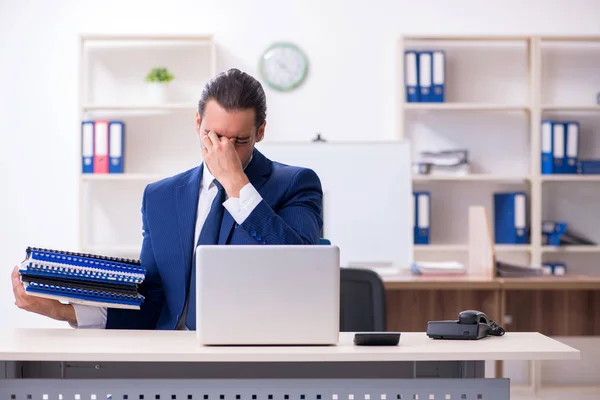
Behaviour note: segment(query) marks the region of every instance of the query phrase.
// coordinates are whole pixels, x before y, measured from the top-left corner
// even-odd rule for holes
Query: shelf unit
[[[468,181],[477,182],[505,182],[522,183],[530,180],[530,176],[505,175],[483,174],[470,174],[461,176],[445,175],[413,175],[413,182],[442,181],[459,181],[470,182]]]
[[[590,68],[600,60],[600,37],[554,36],[479,36],[411,35],[399,38],[397,45],[397,87],[396,128],[399,139],[410,139],[415,148],[427,140],[438,139],[448,149],[452,144],[457,148],[481,147],[470,149],[470,155],[484,150],[485,143],[477,135],[469,134],[469,123],[471,119],[481,127],[485,118],[502,123],[502,118],[512,121],[518,118],[523,127],[521,135],[512,133],[517,124],[510,125],[506,132],[481,132],[497,150],[502,143],[495,141],[502,135],[508,137],[503,149],[506,153],[496,157],[498,160],[504,156],[507,169],[527,157],[526,166],[513,173],[504,170],[500,161],[494,165],[495,170],[485,170],[484,162],[468,176],[453,176],[415,175],[413,179],[414,190],[432,190],[431,208],[436,207],[433,193],[434,187],[437,195],[464,190],[464,195],[469,196],[470,191],[479,190],[479,197],[471,203],[463,198],[460,207],[466,208],[489,193],[488,208],[492,203],[491,199],[493,192],[505,190],[524,190],[528,195],[528,220],[532,241],[526,246],[495,246],[501,257],[508,252],[519,251],[529,256],[526,262],[537,266],[554,254],[593,253],[600,252],[600,246],[542,246],[541,221],[547,218],[567,218],[560,215],[550,215],[559,207],[543,207],[548,198],[543,196],[548,187],[570,184],[600,183],[600,176],[562,175],[541,175],[541,120],[555,113],[574,119],[581,113],[599,119],[600,105],[596,105],[596,92],[600,92],[600,79],[594,78],[590,70],[589,75],[597,86],[575,82],[578,96],[564,84],[574,73],[564,74],[569,67],[568,58],[554,55],[552,46],[557,43],[570,55],[579,43],[584,43],[588,48],[578,51],[583,54],[592,46],[597,55],[590,64]],[[409,50],[442,50],[446,52],[446,103],[406,103],[404,77],[404,51]],[[414,245],[415,260],[427,254],[444,253],[449,256],[467,252],[467,245],[448,245],[447,242],[455,242],[456,230],[444,235],[431,234],[431,245]],[[457,133],[451,138],[439,138],[462,123],[464,135]],[[554,74],[561,74],[562,83],[549,86]],[[512,158],[509,149],[521,149],[520,158]],[[473,87],[489,85],[489,93]],[[446,198],[438,201],[438,207],[446,207]],[[466,221],[456,221],[457,216],[451,223],[466,225]],[[432,232],[438,227],[432,215]],[[493,224],[493,209],[490,207],[490,220]],[[571,191],[582,186],[569,185]],[[444,125],[445,118],[451,121]]]
[[[468,245],[457,244],[437,245],[414,245],[415,252],[468,252]],[[527,253],[531,251],[531,245],[507,245],[497,244],[494,249],[498,252],[527,252]]]
[[[204,84],[216,74],[216,47],[212,35],[84,35],[80,37],[79,58],[79,117],[77,122],[78,186],[79,251],[107,255],[138,258],[142,242],[141,206],[142,194],[146,185],[185,170],[198,164],[201,159],[200,147],[194,127],[197,102]],[[125,123],[124,158],[124,174],[81,174],[81,121],[94,119],[119,120]],[[168,98],[161,102],[150,102],[146,92],[145,75],[152,67],[168,67],[176,77],[169,85]]]

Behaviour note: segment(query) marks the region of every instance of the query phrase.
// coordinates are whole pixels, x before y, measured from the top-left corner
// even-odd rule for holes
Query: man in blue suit
[[[246,244],[251,245],[272,244],[318,244],[321,228],[322,189],[318,176],[310,169],[289,166],[269,160],[253,146],[264,138],[266,122],[266,98],[261,83],[235,68],[217,76],[206,85],[202,93],[196,117],[196,129],[199,135],[204,162],[200,166],[147,186],[143,194],[142,211],[143,242],[140,259],[149,272],[139,291],[146,297],[140,310],[107,309],[80,305],[66,305],[55,301],[26,295],[19,280],[18,271],[13,272],[13,288],[17,305],[21,308],[60,320],[67,321],[74,327],[117,329],[195,329],[195,288],[194,253],[197,244]]]

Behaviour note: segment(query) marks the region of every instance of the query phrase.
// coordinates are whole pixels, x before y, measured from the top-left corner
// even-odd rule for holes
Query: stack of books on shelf
[[[406,98],[406,102],[413,103],[418,102],[441,103],[445,101],[445,81],[446,77],[445,68],[445,52],[440,50],[435,50],[431,51],[406,51],[404,55]]]
[[[464,265],[460,263],[455,261],[439,262],[428,262],[420,261],[412,264],[411,267],[411,271],[414,275],[431,276],[462,276],[467,274],[466,269]]]
[[[81,133],[82,174],[119,174],[124,172],[124,145],[125,125],[122,121],[96,120],[87,120],[82,122]]]
[[[581,160],[579,157],[580,127],[580,123],[576,121],[543,120],[542,123],[542,157],[541,170],[543,175],[556,174],[600,174],[600,159]]]
[[[496,275],[499,277],[511,278],[515,278],[537,276],[543,275],[544,273],[543,269],[539,267],[518,265],[518,264],[504,262],[502,261],[496,261]]]

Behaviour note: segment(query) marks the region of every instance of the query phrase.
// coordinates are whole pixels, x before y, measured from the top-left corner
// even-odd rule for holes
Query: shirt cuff
[[[247,183],[240,191],[240,198],[229,197],[223,204],[223,205],[232,216],[238,225],[241,225],[262,200],[262,198],[258,192],[251,183]]]
[[[103,307],[98,307],[79,304],[72,304],[75,312],[77,321],[77,325],[69,323],[70,327],[81,329],[105,329],[107,318],[107,309]]]

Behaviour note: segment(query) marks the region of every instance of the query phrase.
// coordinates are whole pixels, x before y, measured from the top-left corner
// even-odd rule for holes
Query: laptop
[[[339,338],[340,298],[340,274],[339,247],[326,245],[217,245],[213,246],[198,246],[196,252],[196,336],[202,345],[332,345],[337,343]]]

